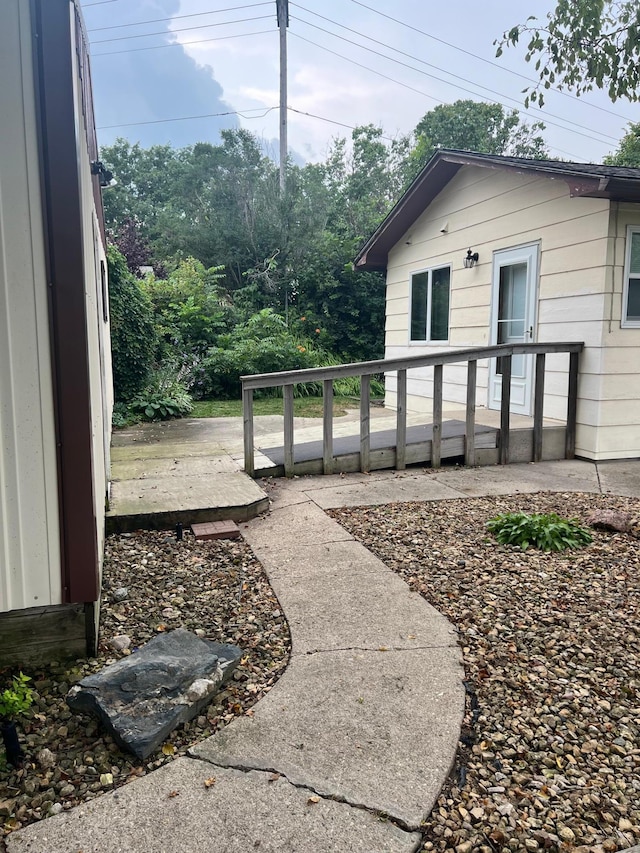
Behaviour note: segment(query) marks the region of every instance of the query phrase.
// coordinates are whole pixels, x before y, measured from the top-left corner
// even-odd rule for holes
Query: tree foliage
[[[483,153],[544,159],[548,157],[547,147],[542,134],[545,129],[544,124],[537,122],[530,124],[521,121],[517,111],[508,112],[499,104],[461,100],[451,104],[439,105],[424,115],[415,129],[416,145],[412,153],[412,170],[414,174],[424,165],[437,149],[442,147]]]
[[[153,363],[156,345],[156,334],[151,303],[141,287],[139,282],[128,270],[125,258],[114,246],[109,246],[107,256],[108,264],[112,359],[115,398],[117,402],[129,403],[144,387]]]
[[[506,32],[498,43],[497,56],[501,55],[505,46],[514,46],[527,39],[526,61],[534,62],[539,78],[539,85],[528,93],[525,104],[537,101],[541,107],[544,102],[544,90],[566,87],[579,95],[596,87],[606,91],[613,102],[622,97],[634,102],[640,99],[640,4],[635,0],[558,0],[554,11],[547,15],[546,21],[542,24],[533,16]]]
[[[608,165],[617,166],[640,168],[640,123],[631,123],[625,135],[620,141],[617,151],[605,158],[604,162]]]

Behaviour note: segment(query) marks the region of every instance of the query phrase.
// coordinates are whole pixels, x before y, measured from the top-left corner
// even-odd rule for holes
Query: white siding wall
[[[0,611],[61,603],[61,581],[56,456],[45,263],[42,223],[29,13],[29,4],[18,0],[4,0],[0,5],[0,30],[3,48],[0,52],[0,246]]]
[[[86,146],[82,100],[77,63],[78,55],[74,53],[75,71],[74,75],[76,110],[76,138],[80,147],[78,154],[79,179],[83,204],[83,232],[86,314],[91,403],[92,447],[95,510],[98,550],[101,577],[104,552],[105,513],[110,469],[110,451],[111,421],[113,402],[111,352],[109,322],[104,320],[105,312],[104,298],[107,302],[106,313],[108,318],[108,291],[106,286],[103,298],[100,263],[105,267],[105,283],[107,262],[100,236],[99,225],[95,209],[92,180],[90,169],[90,154]],[[70,27],[75,27],[73,6],[70,6]]]
[[[570,197],[566,182],[490,169],[464,166],[391,251],[388,260],[385,353],[388,358],[490,344],[490,319],[493,252],[540,241],[539,300],[534,337],[539,342],[584,341],[587,349],[583,357],[578,412],[577,453],[595,459],[601,450],[594,438],[600,415],[598,405],[585,398],[583,388],[599,401],[604,358],[605,335],[610,302],[611,255],[608,200]],[[424,346],[409,342],[408,322],[410,277],[413,272],[438,264],[452,264],[449,342]],[[565,418],[568,356],[548,356],[545,391],[545,416]],[[408,410],[431,412],[431,369],[410,371],[408,379]],[[444,402],[462,405],[466,399],[466,368],[462,365],[444,368]],[[488,363],[479,362],[476,405],[486,407],[488,394]],[[462,260],[468,248],[479,252],[480,262],[472,269],[463,269]],[[387,406],[395,406],[395,377],[388,376]],[[624,250],[619,247],[617,257],[620,291]],[[617,294],[618,332],[637,331],[619,329],[620,298]],[[446,234],[440,231],[446,222]]]

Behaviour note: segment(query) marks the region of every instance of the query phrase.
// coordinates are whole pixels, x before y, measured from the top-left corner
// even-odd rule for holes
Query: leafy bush
[[[23,713],[31,706],[33,700],[32,696],[33,692],[27,685],[31,678],[20,672],[18,676],[14,676],[12,680],[11,686],[0,693],[0,717],[6,720],[10,720]]]
[[[177,358],[187,361],[190,356],[202,356],[208,348],[216,344],[219,335],[227,331],[233,322],[233,310],[219,282],[223,277],[222,267],[205,268],[203,264],[192,257],[181,261],[176,269],[165,279],[159,279],[152,275],[145,278],[141,284],[152,304],[159,340],[158,359]]]
[[[269,309],[264,309],[244,323],[239,325],[230,333],[219,338],[218,346],[210,349],[201,366],[202,374],[199,384],[199,391],[203,397],[237,399],[241,393],[240,375],[266,373],[307,368],[319,366],[319,356],[307,341],[301,340],[289,330],[283,318]]]
[[[523,512],[513,512],[499,515],[487,522],[487,528],[496,535],[497,540],[502,544],[518,545],[525,551],[530,545],[544,551],[557,551],[576,548],[589,544],[592,540],[591,534],[574,519],[564,519],[555,513],[539,514],[530,514]]]
[[[144,388],[152,365],[156,346],[156,334],[151,303],[141,288],[140,283],[129,271],[124,257],[115,247],[110,246],[107,252],[109,284],[112,360],[114,387],[114,393],[116,401],[127,403]]]
[[[192,400],[179,370],[173,365],[168,365],[163,368],[155,370],[152,374],[151,380],[141,394],[129,404],[129,412],[136,416],[149,420],[163,420],[181,417],[190,413],[193,407]]]

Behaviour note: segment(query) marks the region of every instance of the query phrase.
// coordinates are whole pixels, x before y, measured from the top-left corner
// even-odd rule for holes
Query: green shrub
[[[220,336],[217,347],[211,348],[201,365],[201,376],[198,382],[199,393],[205,398],[218,398],[237,399],[241,393],[240,375],[267,373],[315,367],[319,365],[319,356],[307,341],[302,340],[289,330],[283,318],[269,309],[264,309],[226,335]],[[267,388],[266,393],[278,393]]]
[[[129,406],[129,412],[140,418],[152,421],[182,417],[190,413],[193,407],[192,400],[185,383],[175,365],[168,365],[153,372],[150,380],[143,392],[134,399]]]
[[[115,401],[128,403],[145,387],[152,364],[156,347],[156,336],[151,303],[141,288],[140,283],[129,271],[124,257],[115,247],[110,246],[107,252],[108,266],[112,360]]]
[[[532,546],[544,551],[557,551],[582,547],[592,541],[591,534],[574,519],[564,519],[555,513],[539,514],[530,514],[523,512],[513,512],[499,515],[487,522],[487,527],[496,537],[499,543],[519,546],[524,550]]]
[[[27,685],[31,678],[20,672],[18,676],[14,676],[11,683],[11,686],[0,693],[0,718],[10,720],[23,713],[31,706],[33,700],[32,696],[33,692]]]

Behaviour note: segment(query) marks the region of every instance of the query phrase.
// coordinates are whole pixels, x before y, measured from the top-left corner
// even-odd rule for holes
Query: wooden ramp
[[[370,470],[394,468],[396,463],[396,429],[388,429],[370,433]],[[407,426],[406,451],[406,465],[429,464],[431,459],[432,424]],[[360,470],[360,438],[358,434],[333,437],[334,473],[352,473]],[[294,443],[294,475],[323,474],[323,440]],[[449,420],[442,423],[442,459],[463,457],[465,450],[465,423],[460,420]],[[274,447],[257,447],[255,477],[284,476],[284,445]],[[479,449],[495,449],[497,445],[498,428],[477,424],[475,430],[475,446]]]

